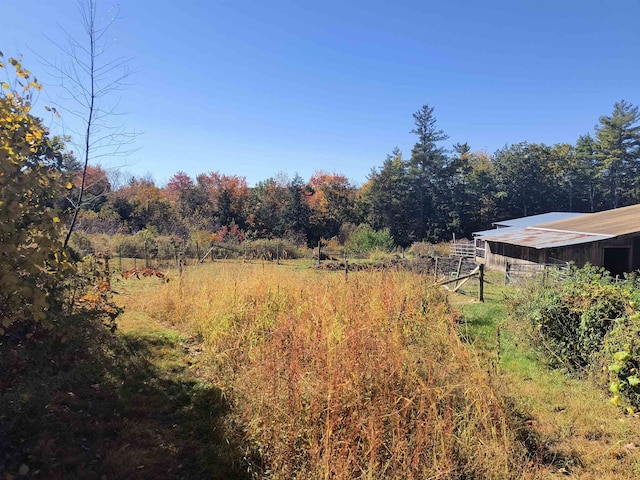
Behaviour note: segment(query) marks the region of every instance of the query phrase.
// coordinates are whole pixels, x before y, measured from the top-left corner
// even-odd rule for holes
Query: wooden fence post
[[[106,252],[104,256],[104,271],[105,269],[104,275],[106,282],[110,283],[111,275],[109,261],[110,257],[110,253]]]
[[[456,278],[460,277],[461,269],[462,267],[463,257],[460,257],[457,268],[456,273]],[[454,288],[457,287],[458,283],[457,281],[454,286]]]
[[[479,267],[479,300],[480,302],[484,302],[484,264],[480,264]]]
[[[501,359],[502,354],[501,349],[501,329],[499,324],[496,328],[497,340],[497,358],[496,369],[496,373],[499,373],[500,369]]]
[[[145,268],[150,268],[149,262],[149,258],[147,241],[146,238],[143,242],[144,251],[145,261]]]
[[[438,257],[435,258],[434,275],[434,282],[437,282],[438,263]]]

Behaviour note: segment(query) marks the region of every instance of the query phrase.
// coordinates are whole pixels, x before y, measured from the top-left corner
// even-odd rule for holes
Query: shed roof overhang
[[[594,242],[605,240],[615,237],[615,235],[561,230],[537,227],[527,227],[518,229],[500,234],[493,234],[493,231],[486,235],[479,235],[476,237],[491,242],[496,242],[538,249],[547,249]]]

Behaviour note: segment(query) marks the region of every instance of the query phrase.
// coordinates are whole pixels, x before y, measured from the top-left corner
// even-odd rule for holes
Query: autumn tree
[[[63,153],[60,145],[53,142],[41,120],[31,115],[31,103],[33,92],[41,88],[29,71],[22,66],[20,59],[9,58],[8,63],[15,69],[16,80],[13,86],[2,81],[0,95],[0,336],[20,324],[35,323],[48,327],[52,326],[54,321],[52,314],[60,300],[58,286],[61,279],[74,270],[68,262],[61,238],[60,219],[53,205],[68,185],[62,176]],[[0,51],[0,69],[6,69],[3,57]]]
[[[177,233],[178,225],[183,226],[185,231],[189,232],[210,230],[212,226],[211,222],[207,218],[208,200],[206,188],[198,182],[197,184],[184,171],[179,171],[170,178],[163,190],[165,200],[169,202],[173,213],[174,226],[173,233]]]
[[[165,188],[167,193],[167,198],[171,201],[178,201],[186,197],[189,191],[193,189],[195,185],[192,179],[183,171],[179,171],[170,178]]]
[[[68,193],[66,197],[68,203],[74,210],[76,206],[75,202],[80,198],[80,190],[82,187],[83,175],[84,177],[84,191],[82,197],[82,204],[79,205],[80,209],[86,209],[98,212],[106,202],[108,195],[111,191],[111,185],[107,174],[100,164],[96,165],[87,165],[85,172],[81,169],[73,172],[73,187]]]
[[[165,191],[157,186],[150,175],[131,178],[128,185],[120,189],[110,196],[109,206],[116,211],[125,223],[130,233],[136,233],[141,230],[152,226],[161,234],[186,236],[187,232],[182,223],[176,220],[175,213],[165,195]]]
[[[310,241],[315,242],[321,238],[327,239],[338,235],[341,226],[345,223],[355,221],[354,214],[354,206],[356,189],[344,175],[333,173],[329,173],[319,170],[312,175],[309,181],[311,194],[307,196],[307,202],[311,209],[310,218],[310,226],[311,236]]]
[[[247,215],[247,206],[250,194],[245,177],[234,175],[221,174],[218,172],[209,172],[211,173],[198,175],[197,180],[198,186],[203,188],[208,200],[207,204],[209,209],[208,213],[215,226],[219,227],[235,225],[245,228]]]
[[[285,206],[288,200],[288,194],[287,187],[289,180],[284,175],[280,174],[276,176],[257,183],[255,187],[251,189],[251,194],[249,204],[249,208],[248,225],[253,236],[261,238],[279,237],[283,237],[285,233],[284,229],[284,225],[280,220],[283,214]]]

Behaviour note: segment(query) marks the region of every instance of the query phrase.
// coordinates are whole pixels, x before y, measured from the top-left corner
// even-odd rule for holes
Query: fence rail
[[[474,258],[476,251],[476,246],[472,243],[461,243],[455,242],[451,244],[451,251],[450,255],[455,257],[470,258]]]

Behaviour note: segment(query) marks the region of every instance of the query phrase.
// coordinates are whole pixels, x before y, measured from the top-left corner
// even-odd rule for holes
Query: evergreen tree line
[[[506,146],[493,153],[473,152],[467,143],[458,143],[448,150],[444,144],[448,137],[437,125],[433,107],[424,104],[413,116],[416,142],[408,158],[396,147],[380,166],[373,169],[362,187],[355,185],[342,174],[317,171],[307,182],[295,173],[292,179],[281,173],[250,188],[244,177],[213,172],[200,174],[194,179],[183,172],[176,173],[164,187],[158,187],[150,177],[122,179],[122,172],[106,172],[98,166],[90,167],[87,176],[87,189],[77,229],[90,233],[133,233],[149,227],[161,234],[187,238],[198,233],[235,232],[243,238],[286,238],[301,243],[315,244],[319,239],[344,238],[359,225],[366,224],[376,230],[388,229],[397,245],[405,247],[416,241],[437,241],[470,236],[472,232],[489,228],[492,221],[555,211],[595,212],[640,202],[640,113],[637,107],[623,100],[615,104],[611,116],[601,116],[593,134],[581,135],[574,144],[563,143],[551,145],[523,142]]]

